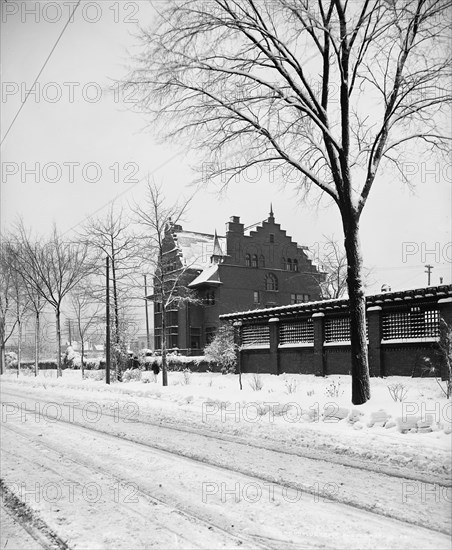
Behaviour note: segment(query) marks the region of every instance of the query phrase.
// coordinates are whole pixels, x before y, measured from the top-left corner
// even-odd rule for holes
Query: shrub
[[[185,385],[189,385],[191,381],[191,373],[190,369],[186,368],[183,371],[183,384]]]
[[[288,394],[292,394],[296,392],[297,387],[297,383],[296,379],[292,378],[291,380],[285,380],[286,391]]]
[[[333,380],[325,389],[325,393],[327,397],[336,398],[343,394],[344,393],[343,389],[341,393],[340,389],[341,383],[340,378],[337,382]]]
[[[222,374],[231,374],[235,373],[237,361],[237,346],[234,341],[234,330],[232,326],[228,325],[222,325],[218,330],[211,343],[205,348],[204,352],[207,359],[217,364],[219,367]]]
[[[387,387],[390,394],[393,400],[396,402],[398,401],[401,402],[405,399],[407,392],[408,391],[405,385],[401,383],[395,383],[397,384],[388,385]]]
[[[261,391],[264,385],[262,378],[261,378],[259,373],[252,373],[250,381],[249,379],[249,384],[253,391]]]
[[[122,378],[123,382],[136,381],[140,381],[142,376],[142,372],[141,369],[127,369],[123,374]]]

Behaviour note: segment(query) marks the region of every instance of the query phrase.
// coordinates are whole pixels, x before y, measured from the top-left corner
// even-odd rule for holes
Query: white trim
[[[447,297],[449,298],[445,298],[439,299],[437,303],[439,304],[448,303],[452,303],[452,297]]]
[[[323,345],[324,347],[339,346],[351,346],[351,342],[349,339],[348,341],[344,341],[328,342],[324,342]]]
[[[313,318],[325,317],[325,314],[321,312],[317,312],[312,315],[312,319]]]
[[[270,349],[270,344],[252,344],[250,345],[243,345],[241,346],[241,350],[252,349]]]
[[[294,343],[280,344],[279,343],[278,348],[287,348],[310,347],[314,347],[314,343],[302,342],[298,342],[300,343]]]
[[[379,306],[372,306],[367,309],[367,312],[380,311],[382,311],[382,308]]]
[[[414,343],[424,343],[437,342],[439,341],[439,337],[420,337],[418,338],[407,338],[395,339],[381,340],[381,344],[393,344]]]

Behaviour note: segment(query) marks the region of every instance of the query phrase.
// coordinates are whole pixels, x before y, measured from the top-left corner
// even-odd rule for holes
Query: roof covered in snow
[[[198,287],[204,284],[213,285],[218,285],[222,284],[219,275],[219,271],[218,264],[213,264],[208,267],[201,272],[188,286],[192,288]]]
[[[215,246],[215,235],[209,234],[186,231],[176,231],[174,235],[175,242],[182,255],[181,259],[185,267],[189,267],[195,269],[204,269],[210,266],[211,261],[211,257],[214,253],[218,253],[218,246]],[[217,236],[217,243],[223,252],[226,250],[226,237],[222,236]]]
[[[311,302],[244,311],[220,315],[220,319],[227,321],[242,319],[260,318],[264,319],[274,316],[287,315],[303,313],[313,313],[333,310],[338,311],[343,310],[345,314],[349,307],[349,303],[348,299],[334,299]],[[433,287],[426,287],[417,289],[393,292],[387,292],[366,296],[366,303],[367,307],[373,307],[392,302],[397,303],[415,301],[438,301],[442,299],[452,300],[452,284]]]

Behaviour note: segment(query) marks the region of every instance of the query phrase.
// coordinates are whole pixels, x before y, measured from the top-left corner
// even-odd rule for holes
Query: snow
[[[5,391],[14,387],[26,389],[45,394],[47,398],[63,396],[82,401],[88,399],[101,405],[134,403],[141,414],[152,416],[153,421],[178,423],[251,439],[291,445],[299,449],[316,449],[389,467],[404,468],[430,475],[449,476],[450,469],[452,402],[446,399],[436,380],[404,377],[372,378],[371,383],[372,398],[365,405],[355,406],[350,403],[351,384],[348,376],[316,377],[312,375],[292,375],[246,374],[242,375],[243,391],[239,389],[238,376],[206,373],[168,372],[169,386],[161,386],[161,373],[156,378],[151,371],[142,373],[142,380],[107,385],[100,379],[102,371],[88,371],[88,379],[82,381],[80,371],[64,370],[62,378],[56,378],[55,371],[42,371],[38,377],[6,374],[2,378]],[[402,384],[406,392],[403,402],[394,402],[387,388],[394,384]],[[254,392],[252,386],[256,379],[263,388]]]

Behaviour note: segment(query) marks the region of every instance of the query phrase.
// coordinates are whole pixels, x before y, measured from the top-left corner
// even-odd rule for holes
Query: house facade
[[[186,303],[166,313],[167,348],[172,349],[177,348],[183,353],[195,355],[200,353],[212,338],[220,324],[219,316],[226,313],[320,300],[320,283],[324,278],[309,257],[309,250],[292,240],[276,221],[272,209],[267,220],[246,228],[238,216],[232,216],[226,226],[226,232],[224,236],[186,231],[179,225],[173,224],[167,228],[164,243],[164,261],[167,271],[181,272],[184,283],[197,299],[197,303]],[[155,349],[161,349],[162,318],[161,306],[154,294],[154,315]]]

